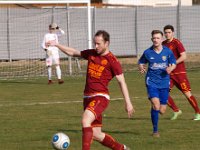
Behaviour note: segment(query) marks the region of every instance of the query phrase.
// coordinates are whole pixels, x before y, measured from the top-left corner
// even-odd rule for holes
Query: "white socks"
[[[56,70],[57,78],[60,79],[61,79],[61,71],[60,66],[56,66]]]
[[[57,78],[60,79],[61,79],[61,71],[60,66],[56,66],[56,70]],[[52,67],[49,67],[47,68],[48,72],[48,80],[51,80],[52,76]]]
[[[52,68],[50,67],[47,68],[48,72],[48,80],[51,80],[52,74]]]

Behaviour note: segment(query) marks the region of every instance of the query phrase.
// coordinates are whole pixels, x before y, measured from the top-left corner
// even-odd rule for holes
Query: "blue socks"
[[[153,133],[159,132],[158,131],[158,124],[159,114],[159,110],[154,110],[152,107],[151,112],[151,117],[153,128]]]

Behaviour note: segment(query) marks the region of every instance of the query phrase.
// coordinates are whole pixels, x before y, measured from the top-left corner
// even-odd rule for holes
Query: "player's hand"
[[[138,68],[140,73],[142,74],[146,73],[146,67],[142,64],[140,64]]]
[[[172,65],[170,63],[169,65],[166,69],[166,71],[169,75],[172,71]]]
[[[126,108],[125,108],[128,114],[128,118],[131,118],[135,112],[135,111],[132,104],[130,103],[128,104],[126,104]]]
[[[48,46],[56,46],[57,42],[54,40],[50,41],[46,43]]]

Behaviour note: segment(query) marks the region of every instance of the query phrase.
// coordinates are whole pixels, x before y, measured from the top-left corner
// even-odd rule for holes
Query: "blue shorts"
[[[160,104],[165,105],[166,105],[168,100],[169,94],[169,88],[165,88],[159,89],[154,87],[148,86],[147,85],[148,98],[150,99],[155,97],[159,98],[160,102]]]

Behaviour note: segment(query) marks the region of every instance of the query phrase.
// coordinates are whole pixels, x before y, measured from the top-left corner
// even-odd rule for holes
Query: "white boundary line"
[[[82,100],[80,101],[61,101],[47,102],[39,102],[31,103],[17,104],[5,104],[7,105],[3,104],[0,104],[0,107],[17,106],[27,106],[42,105],[46,105],[61,104],[76,103],[81,103],[84,101]],[[114,98],[109,101],[118,101],[124,99],[122,98]]]

